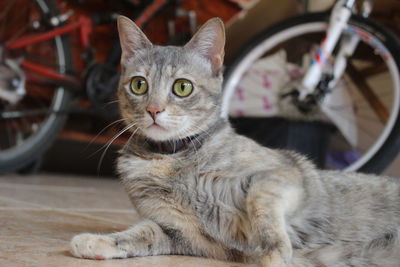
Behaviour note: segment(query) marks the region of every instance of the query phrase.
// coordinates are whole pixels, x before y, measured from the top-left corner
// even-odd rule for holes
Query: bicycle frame
[[[92,22],[88,17],[81,15],[76,22],[63,26],[54,29],[47,32],[37,34],[20,38],[7,43],[6,44],[6,50],[11,51],[20,49],[30,45],[42,42],[47,41],[61,35],[68,34],[73,32],[78,29],[80,33],[80,40],[82,45],[86,47],[89,46],[89,36],[92,31]],[[59,82],[66,83],[71,86],[75,86],[79,85],[79,81],[74,77],[69,75],[65,75],[57,72],[52,69],[46,67],[41,65],[27,60],[24,60],[20,63],[23,68],[35,72],[43,76]]]
[[[301,83],[299,99],[304,101],[306,97],[314,92],[322,76],[324,67],[328,58],[330,57],[348,23],[353,11],[355,0],[340,0],[335,5],[331,14],[330,24],[325,38],[322,42],[318,51],[315,55],[313,60]],[[344,73],[347,63],[347,58],[353,54],[360,40],[360,37],[356,35],[352,35],[351,38],[342,40],[340,49],[335,61],[333,72],[333,78],[329,84],[329,88],[333,88]],[[361,14],[365,17],[369,16],[372,4],[370,0],[363,0],[363,4]]]
[[[20,49],[36,43],[44,42],[59,36],[71,33],[78,30],[80,37],[80,45],[85,48],[90,47],[90,35],[93,30],[93,24],[91,18],[81,14],[76,21],[66,25],[58,27],[46,32],[23,37],[6,43],[5,47],[7,51],[11,51]],[[56,83],[66,85],[69,87],[81,87],[81,82],[76,77],[62,74],[52,69],[36,63],[26,60],[22,60],[20,64],[25,69],[36,73],[48,78]],[[138,26],[141,27],[157,12],[166,4],[167,0],[155,0],[153,4],[149,5],[135,21]]]

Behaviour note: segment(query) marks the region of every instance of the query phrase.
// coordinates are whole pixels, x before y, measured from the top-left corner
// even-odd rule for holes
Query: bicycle
[[[84,99],[89,102],[94,113],[107,118],[115,116],[117,112],[117,103],[112,101],[119,79],[120,48],[118,39],[113,40],[111,48],[104,63],[96,62],[89,36],[97,25],[114,24],[118,14],[124,14],[133,18],[139,26],[144,27],[160,10],[177,11],[172,16],[187,16],[191,31],[196,30],[196,13],[179,9],[179,2],[172,0],[139,1],[133,0],[112,1],[113,10],[91,16],[83,14],[75,15],[73,10],[61,10],[54,0],[12,0],[14,1],[0,1],[0,173],[21,169],[35,162],[51,145],[64,125],[68,115],[72,108],[72,101]],[[82,55],[84,68],[80,76],[71,58],[77,54],[72,51],[71,38],[72,34],[79,34],[78,42],[83,51]],[[20,14],[10,18],[9,14]],[[173,24],[168,27],[173,30]]]
[[[384,27],[369,18],[372,8],[372,0],[339,0],[330,13],[311,13],[292,18],[269,28],[247,43],[226,71],[221,116],[231,118],[238,131],[248,135],[265,145],[283,148],[297,149],[306,153],[322,168],[379,173],[395,158],[400,148],[400,73],[400,42],[397,36]],[[280,132],[279,127],[286,128]]]

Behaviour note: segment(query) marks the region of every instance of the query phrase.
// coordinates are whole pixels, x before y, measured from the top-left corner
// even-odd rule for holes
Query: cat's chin
[[[143,131],[146,137],[147,137],[155,141],[165,141],[171,139],[172,136],[173,138],[172,132],[157,124],[152,124]]]

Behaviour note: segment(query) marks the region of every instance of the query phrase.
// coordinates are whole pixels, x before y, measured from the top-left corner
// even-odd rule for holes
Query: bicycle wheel
[[[53,39],[24,47],[18,50],[7,51],[6,43],[21,37],[36,33],[44,32],[52,28],[47,21],[51,17],[57,15],[58,11],[54,2],[50,0],[10,0],[0,2],[0,68],[2,69],[0,77],[0,172],[14,171],[28,165],[45,152],[53,142],[65,122],[67,116],[65,112],[71,100],[71,92],[64,87],[55,84],[39,74],[21,67],[21,62],[27,60],[63,74],[71,68],[71,53],[69,41],[67,36],[58,36]]]
[[[300,122],[306,125],[318,123],[328,124],[334,129],[324,130],[329,135],[327,143],[322,143],[325,151],[319,160],[322,168],[379,173],[394,159],[400,148],[400,122],[399,118],[400,100],[400,42],[396,36],[380,25],[368,19],[357,16],[352,16],[342,38],[356,34],[360,36],[360,41],[353,56],[348,60],[348,65],[340,83],[340,89],[332,89],[342,92],[346,97],[328,107],[341,113],[342,121],[347,127],[340,128],[340,120],[334,123],[318,109],[319,114],[288,117],[283,116],[286,122]],[[267,138],[272,145],[282,139],[282,132],[276,132],[276,122],[271,123],[271,117],[282,117],[281,113],[282,105],[287,103],[285,92],[301,79],[310,63],[310,59],[324,37],[328,26],[329,14],[325,13],[302,15],[271,27],[247,44],[227,71],[224,84],[224,94],[222,104],[222,117],[232,117],[241,132],[254,137],[262,144]],[[258,105],[262,107],[266,97],[262,90],[268,90],[268,78],[274,78],[277,74],[280,78],[279,82],[275,82],[274,92],[283,92],[275,98],[276,103],[266,103],[275,110],[267,112],[251,109]],[[320,146],[314,138],[306,138],[303,142],[309,142],[308,146]],[[257,134],[248,130],[239,128],[243,124],[248,126],[250,123]],[[254,102],[238,104],[238,98],[245,98]],[[333,62],[337,52],[337,48],[328,61]],[[348,129],[353,129],[353,139],[349,136]],[[270,68],[279,60],[278,69]],[[292,134],[292,140],[301,137]],[[267,127],[259,126],[265,122]],[[348,112],[343,112],[346,108]]]

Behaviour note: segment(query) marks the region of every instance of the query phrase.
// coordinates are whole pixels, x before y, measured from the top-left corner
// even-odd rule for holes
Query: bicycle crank
[[[333,79],[333,75],[329,74],[323,74],[318,84],[313,93],[308,93],[310,94],[305,95],[304,99],[300,99],[300,91],[296,87],[292,90],[286,93],[280,95],[281,98],[291,97],[291,101],[294,106],[296,106],[299,111],[304,115],[309,114],[314,111],[323,100],[326,95],[331,92],[331,88],[330,83]]]
[[[26,92],[25,89],[25,84],[26,80],[25,75],[23,71],[20,67],[19,60],[17,59],[4,59],[4,50],[2,46],[0,46],[0,99],[1,99],[11,104],[16,104],[19,100],[23,98]]]

